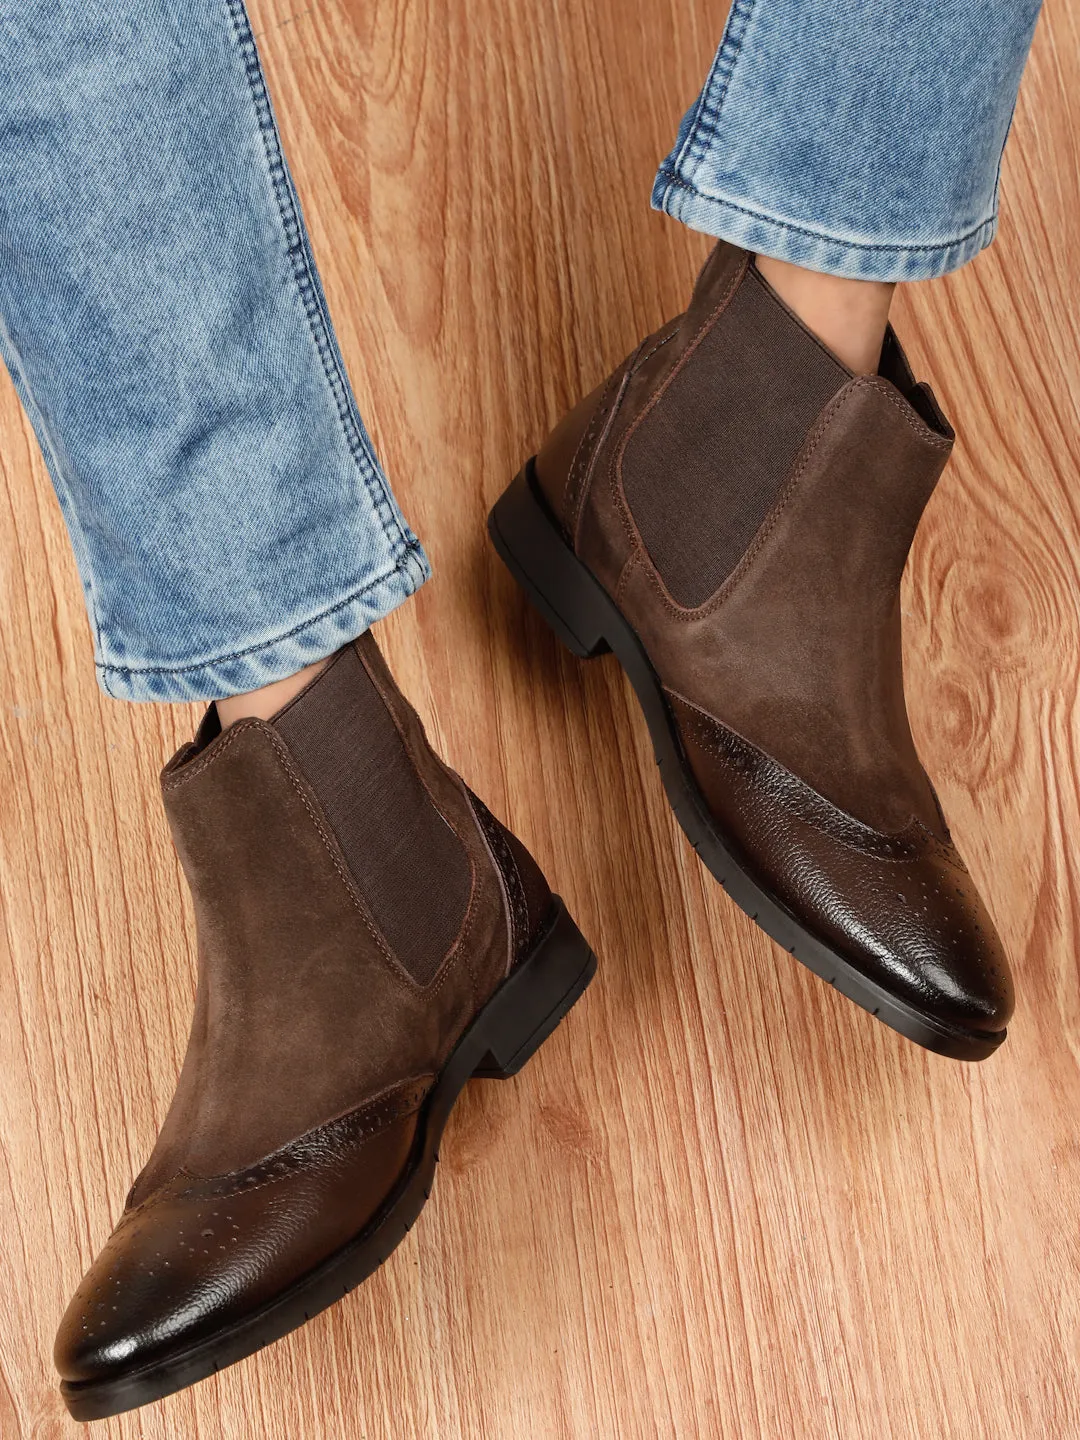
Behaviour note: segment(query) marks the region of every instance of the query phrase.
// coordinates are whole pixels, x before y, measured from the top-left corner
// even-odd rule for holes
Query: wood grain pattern
[[[1047,0],[1005,167],[1003,231],[992,251],[946,281],[907,290],[898,304],[902,333],[962,430],[958,454],[921,530],[906,585],[910,695],[919,743],[1016,964],[1021,1006],[1005,1052],[979,1068],[930,1057],[857,1012],[776,950],[711,883],[668,813],[637,707],[613,663],[572,663],[528,612],[483,541],[485,509],[558,413],[682,302],[708,242],[647,209],[652,171],[708,64],[724,8],[702,1],[258,0],[252,14],[349,369],[400,498],[436,563],[436,579],[380,629],[390,660],[448,758],[534,848],[601,954],[602,976],[565,1027],[514,1083],[472,1085],[447,1131],[438,1186],[422,1222],[372,1283],[286,1341],[189,1392],[93,1430],[101,1436],[420,1440],[654,1436],[1040,1440],[1080,1434],[1080,989],[1077,985],[1080,637],[1080,324],[1074,271],[1080,210],[1080,5]],[[183,1052],[194,980],[191,919],[155,791],[158,766],[191,731],[195,709],[123,706],[98,695],[75,571],[34,438],[5,378],[0,385],[0,1160],[0,1436],[74,1436],[54,1388],[49,1355],[55,1323],[153,1141]]]

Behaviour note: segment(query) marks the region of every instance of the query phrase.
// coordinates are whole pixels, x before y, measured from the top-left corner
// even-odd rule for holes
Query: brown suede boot
[[[955,1058],[983,1059],[1004,1040],[1013,1001],[1008,966],[994,927],[950,838],[935,792],[915,753],[904,702],[899,581],[920,516],[949,455],[954,437],[928,386],[916,382],[890,330],[877,377],[853,377],[775,296],[744,252],[721,243],[704,266],[689,311],[653,336],[568,415],[494,508],[489,525],[497,551],[558,636],[580,657],[615,651],[643,705],[669,799],[689,839],[734,900],[786,949],[856,1002],[917,1043]]]
[[[365,1279],[405,1237],[430,1193],[441,1129],[470,1076],[512,1076],[552,1031],[593,977],[595,958],[527,852],[434,754],[369,635],[346,647],[271,723],[244,719],[222,734],[212,706],[197,736],[162,772],[165,805],[197,910],[200,970],[193,1030],[176,1094],[153,1153],[130,1193],[120,1222],[68,1308],[56,1341],[55,1358],[70,1413],[84,1421],[127,1410],[189,1385],[294,1329]]]

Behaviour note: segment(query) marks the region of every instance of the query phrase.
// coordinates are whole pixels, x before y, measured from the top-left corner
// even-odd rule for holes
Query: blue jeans
[[[97,673],[107,694],[134,700],[199,700],[257,688],[331,652],[403,601],[429,574],[426,557],[402,516],[373,451],[345,375],[242,0],[0,0],[0,349],[36,430],[74,543],[93,632]],[[657,179],[654,202],[690,225],[757,250],[836,273],[903,279],[936,274],[964,262],[993,235],[997,167],[1039,4],[1031,0],[736,0],[712,71]]]
[[[1042,0],[735,0],[706,85],[683,121],[674,149],[661,165],[653,189],[653,205],[693,227],[758,252],[815,270],[853,278],[898,281],[929,279],[959,267],[992,241],[996,228],[1000,161]]]

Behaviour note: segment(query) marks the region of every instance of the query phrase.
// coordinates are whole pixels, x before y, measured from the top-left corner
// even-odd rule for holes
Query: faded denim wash
[[[655,181],[653,205],[691,226],[754,251],[820,271],[855,278],[901,281],[931,278],[961,266],[992,241],[996,228],[1000,161],[1041,0],[735,0],[711,71]]]
[[[429,574],[426,557],[402,516],[374,454],[345,375],[242,0],[0,0],[0,348],[38,435],[74,544],[92,626],[98,675],[107,693],[127,699],[202,700],[265,685],[332,651],[402,602]],[[991,239],[995,225],[998,163],[1039,4],[1030,0],[735,0],[712,72],[657,180],[653,203],[692,226],[766,253],[841,274],[899,279],[929,276],[961,264]]]
[[[346,377],[241,0],[0,0],[0,348],[41,442],[75,548],[94,634],[98,676],[107,693],[130,699],[204,699],[256,688],[336,649],[403,600],[428,574],[427,560],[404,521],[372,450]]]

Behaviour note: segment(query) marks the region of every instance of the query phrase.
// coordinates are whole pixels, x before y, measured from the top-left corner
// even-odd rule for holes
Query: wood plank
[[[436,563],[436,579],[379,629],[391,663],[449,760],[534,849],[598,948],[602,978],[540,1056],[514,1082],[471,1086],[446,1135],[438,1187],[419,1227],[371,1283],[289,1339],[177,1398],[94,1428],[102,1436],[413,1440],[661,1436],[1037,1440],[1080,1433],[1080,998],[1076,981],[1080,627],[1080,330],[1073,265],[1080,214],[1080,7],[1047,0],[1005,163],[1000,240],[971,267],[901,295],[897,323],[962,433],[957,455],[921,529],[906,584],[909,689],[918,742],[1015,961],[1021,1003],[1008,1047],[988,1064],[969,1068],[927,1055],[863,1016],[778,952],[708,879],[668,813],[635,702],[613,663],[574,663],[527,610],[484,543],[485,510],[558,413],[683,301],[708,242],[647,209],[652,173],[709,62],[721,15],[706,3],[533,0],[258,0],[252,15],[349,370],[400,499]],[[36,443],[6,379],[0,380],[0,1177],[0,1435],[76,1435],[55,1392],[49,1357],[55,1324],[154,1138],[183,1052],[194,980],[191,916],[156,795],[156,771],[196,721],[195,707],[125,706],[98,695],[77,576]]]

